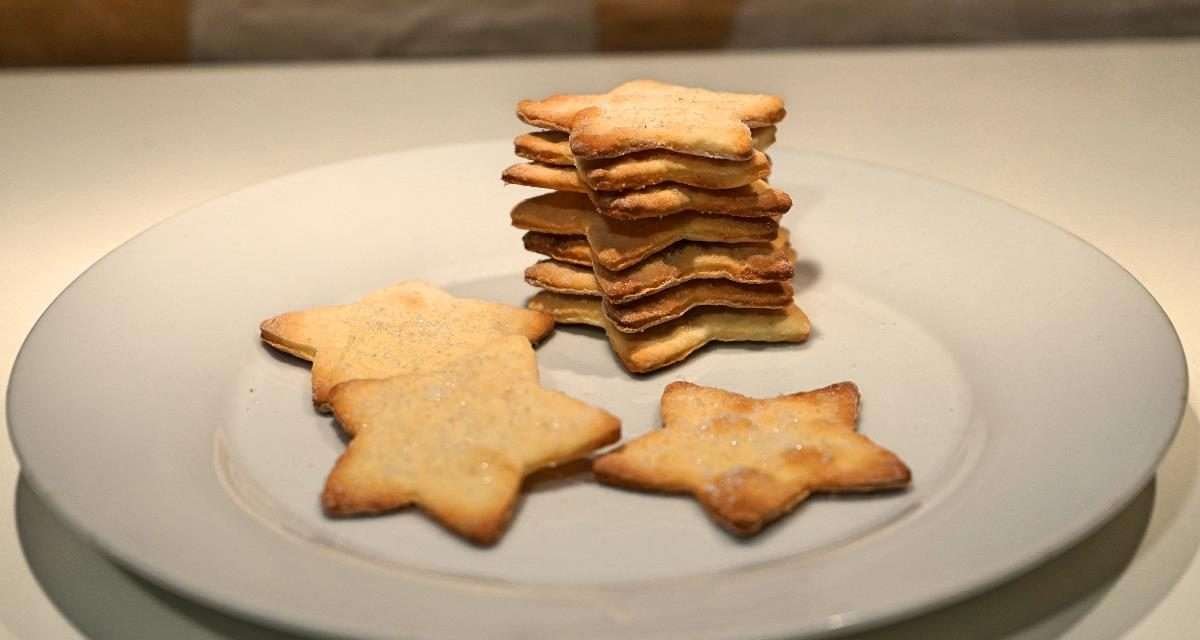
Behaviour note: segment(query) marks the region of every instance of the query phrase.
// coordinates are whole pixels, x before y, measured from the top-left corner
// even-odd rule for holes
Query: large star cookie
[[[536,343],[553,329],[553,319],[546,314],[496,303],[457,298],[425,283],[406,282],[373,292],[355,303],[286,313],[266,320],[260,324],[261,340],[273,347],[312,362],[313,400],[318,409],[324,410],[330,389],[341,381],[364,378],[382,378],[405,373],[413,374],[436,371],[459,359],[472,354],[501,336],[518,335]]]
[[[634,440],[595,461],[593,471],[604,482],[643,489],[692,493],[716,521],[737,535],[755,534],[767,523],[781,516],[814,492],[858,492],[905,487],[910,483],[910,470],[897,456],[856,432],[859,398],[858,387],[847,381],[820,389],[765,399],[753,399],[735,393],[677,381],[667,386],[660,401],[664,427]]]
[[[381,380],[355,380],[334,386],[329,400],[335,417],[354,438],[328,477],[321,501],[327,512],[337,515],[379,512],[415,504],[454,531],[479,544],[493,543],[504,532],[525,475],[537,469],[576,459],[619,438],[620,422],[615,416],[556,391],[540,387],[534,352],[526,339],[505,336],[477,353],[429,375],[404,375]]]
[[[570,148],[575,159],[607,158],[650,149],[664,149],[680,153],[716,158],[746,160],[753,156],[754,147],[750,127],[763,127],[781,121],[786,113],[781,99],[776,96],[709,91],[648,80],[634,80],[620,85],[605,95],[557,95],[541,100],[523,100],[518,104],[517,115],[522,121],[536,126],[570,132]]]

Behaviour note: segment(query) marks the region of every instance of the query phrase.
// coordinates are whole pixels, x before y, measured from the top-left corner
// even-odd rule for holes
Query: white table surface
[[[366,154],[436,143],[510,137],[521,128],[511,113],[515,100],[554,92],[604,88],[633,77],[648,76],[709,86],[780,93],[789,105],[780,144],[878,162],[946,180],[1010,202],[1077,234],[1113,257],[1145,285],[1173,320],[1191,360],[1191,407],[1154,481],[1114,519],[1046,565],[962,603],[860,635],[875,640],[922,638],[1194,638],[1200,634],[1200,431],[1196,411],[1200,352],[1200,40],[1053,45],[639,57],[573,57],[548,59],[160,69],[0,72],[0,364],[4,386],[22,339],[54,296],[95,260],[156,221],[218,195],[288,172]],[[0,638],[281,638],[289,636],[236,620],[148,584],[112,564],[54,516],[22,480],[8,440],[0,437],[0,496],[8,505],[0,516]]]

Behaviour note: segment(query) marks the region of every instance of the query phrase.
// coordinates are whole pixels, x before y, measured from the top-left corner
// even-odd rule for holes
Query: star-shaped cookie
[[[568,132],[550,130],[524,133],[514,138],[514,151],[517,156],[541,163],[571,167],[575,166],[575,160],[570,150]],[[764,152],[774,144],[776,136],[776,126],[751,128],[753,145],[757,151]],[[621,160],[610,161],[595,161],[600,167],[607,170],[614,169],[618,164],[622,164]],[[648,157],[661,158],[668,154],[650,154],[640,157],[630,156],[629,159],[638,162]],[[674,161],[687,162],[697,160],[704,162],[700,157],[673,157]],[[715,185],[695,185],[713,188],[722,188]],[[609,188],[592,185],[601,190]]]
[[[771,187],[761,179],[726,188],[708,189],[681,183],[667,182],[629,191],[595,191],[587,184],[576,169],[532,162],[511,165],[502,172],[501,178],[506,183],[554,190],[587,194],[598,212],[607,217],[622,220],[658,218],[686,211],[726,215],[747,218],[761,218],[782,215],[792,207],[791,198],[786,193]]]
[[[614,271],[593,263],[590,246],[586,236],[561,235],[530,231],[523,236],[524,249],[544,255],[558,262],[587,267],[594,270],[595,276],[605,295],[615,301],[625,301],[648,295],[679,282],[699,277],[721,277],[740,282],[757,282],[790,280],[794,277],[796,255],[789,242],[788,229],[780,227],[771,243],[728,244],[682,241],[622,271]]]
[[[615,220],[598,214],[587,196],[577,193],[553,192],[524,200],[515,205],[510,214],[512,225],[523,230],[570,236],[587,235],[594,262],[602,267],[616,271],[625,269],[678,242],[686,240],[709,242],[740,243],[756,242],[769,243],[778,236],[778,215],[764,218],[744,218],[688,212],[665,217],[634,220]]]
[[[677,381],[667,386],[660,401],[664,427],[634,440],[595,461],[593,471],[601,481],[636,488],[693,494],[716,521],[738,536],[756,533],[767,523],[783,515],[814,492],[859,492],[907,487],[911,477],[908,467],[894,454],[856,432],[860,393],[853,383],[843,382],[820,389],[765,399],[755,399],[719,389]]]
[[[313,405],[324,411],[330,389],[340,382],[362,378],[382,378],[405,373],[421,373],[435,371],[475,352],[501,336],[518,335],[535,344],[553,329],[553,319],[546,314],[492,302],[458,298],[427,284],[416,282],[405,282],[372,293],[353,304],[322,307],[282,314],[260,323],[261,339],[272,347],[312,362]]]
[[[665,149],[679,153],[716,158],[744,160],[752,157],[754,149],[750,128],[771,125],[781,121],[786,114],[782,100],[775,96],[711,91],[648,80],[634,80],[620,85],[605,95],[557,95],[541,100],[525,100],[518,103],[517,114],[522,121],[536,126],[570,132],[570,148],[575,159],[607,158],[650,149]]]
[[[637,333],[676,319],[695,308],[719,306],[733,308],[782,309],[792,305],[794,293],[791,282],[770,282],[751,284],[738,283],[723,279],[697,279],[672,286],[660,292],[634,300],[618,303],[605,298],[601,302],[602,310],[609,323],[622,332]],[[602,297],[602,292],[592,271],[585,267],[543,260],[525,271],[526,283],[556,294]]]
[[[794,303],[783,309],[738,309],[719,307],[699,307],[687,313],[683,318],[635,333],[622,332],[603,314],[601,301],[592,296],[560,294],[541,290],[528,301],[529,307],[551,314],[558,323],[589,325],[603,329],[615,354],[626,369],[635,373],[646,373],[680,362],[709,342],[749,342],[796,343],[806,341],[811,331],[810,320]]]
[[[537,469],[580,458],[595,449],[620,439],[620,421],[609,413],[539,385],[537,364],[531,345],[523,338],[511,336],[492,340],[492,344],[430,375],[403,375],[381,380],[355,380],[334,386],[329,401],[336,419],[354,436],[327,479],[321,502],[329,514],[340,515],[381,512],[414,504],[457,533],[480,544],[495,542],[505,530],[525,475]]]

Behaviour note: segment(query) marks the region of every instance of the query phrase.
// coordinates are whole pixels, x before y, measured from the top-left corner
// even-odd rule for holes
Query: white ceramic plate
[[[307,369],[259,345],[257,322],[282,311],[347,301],[397,280],[426,279],[459,294],[519,304],[530,292],[520,273],[532,260],[506,219],[509,206],[532,191],[501,185],[497,173],[512,160],[507,142],[413,150],[320,168],[261,184],[177,216],[125,244],[81,276],[43,315],[21,351],[10,385],[9,423],[25,476],[46,501],[105,550],[135,570],[202,601],[284,627],[359,636],[452,637],[759,637],[818,633],[881,622],[957,599],[1036,563],[1079,538],[1121,507],[1150,477],[1178,423],[1186,390],[1183,352],[1167,318],[1146,291],[1116,264],[1076,238],[1003,204],[927,179],[839,159],[777,150],[773,181],[797,201],[786,220],[799,253],[798,301],[815,322],[808,345],[710,347],[678,367],[640,378],[623,373],[600,336],[585,329],[562,329],[538,351],[544,383],[616,412],[630,438],[658,425],[657,402],[664,384],[682,378],[762,397],[853,379],[863,390],[862,432],[900,454],[915,472],[911,491],[865,498],[815,498],[750,542],[734,540],[712,525],[692,499],[622,492],[571,475],[533,483],[502,543],[487,550],[466,545],[416,512],[334,522],[322,516],[315,496],[343,445],[331,420],[311,411]]]

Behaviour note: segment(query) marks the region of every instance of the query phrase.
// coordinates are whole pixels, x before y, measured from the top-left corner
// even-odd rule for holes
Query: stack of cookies
[[[558,322],[588,324],[604,329],[617,356],[629,371],[646,372],[678,362],[709,341],[801,342],[809,336],[809,321],[793,302],[794,254],[779,220],[792,207],[790,196],[766,183],[772,165],[764,150],[774,141],[775,125],[786,115],[781,100],[773,96],[715,92],[638,79],[602,95],[556,95],[543,100],[519,102],[518,118],[540,129],[515,138],[516,154],[529,161],[511,166],[502,173],[506,182],[553,190],[519,203],[511,212],[513,226],[526,230],[526,249],[548,256],[525,271],[526,281],[541,289],[528,306],[550,313]]]

